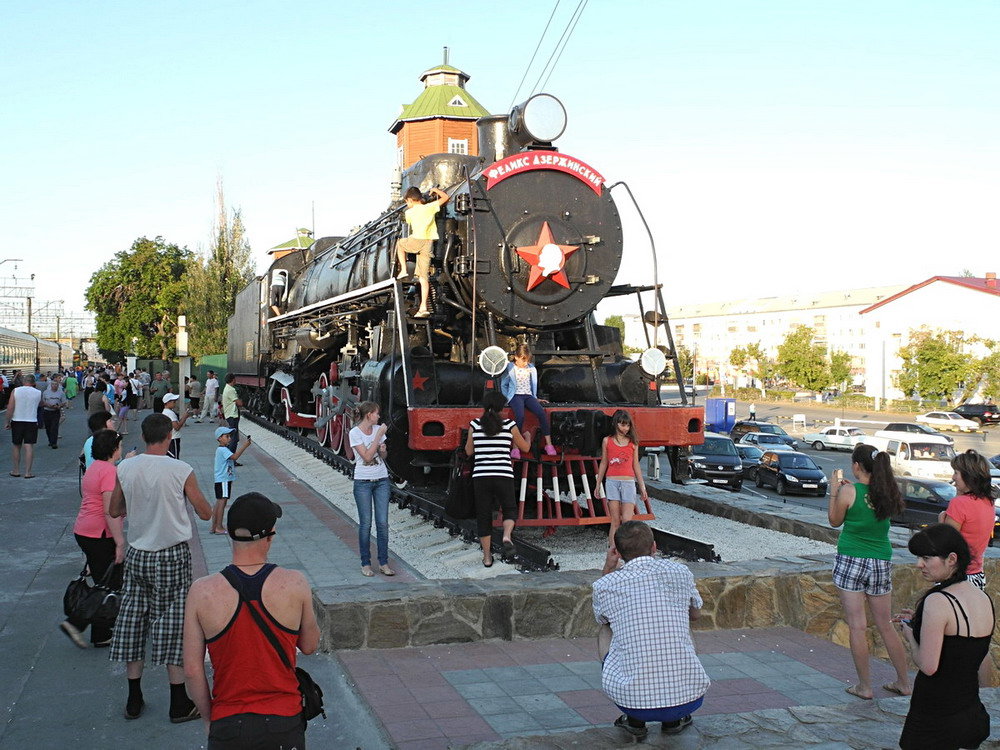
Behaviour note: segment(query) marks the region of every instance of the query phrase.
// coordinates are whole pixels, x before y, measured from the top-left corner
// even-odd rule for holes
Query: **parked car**
[[[763,450],[775,450],[794,451],[798,447],[794,440],[789,445],[788,438],[778,435],[768,433],[752,432],[743,435],[738,442],[742,444],[756,445]]]
[[[856,444],[866,442],[867,435],[864,431],[853,427],[828,427],[816,433],[810,433],[803,436],[803,443],[812,445],[815,450],[823,450],[827,448],[841,448],[851,451]]]
[[[780,496],[791,492],[798,492],[822,496],[826,494],[828,485],[827,477],[809,456],[799,452],[769,450],[764,453],[756,473],[755,483],[757,487],[773,486]]]
[[[745,481],[755,481],[757,468],[764,453],[761,449],[754,445],[738,443],[735,446],[741,459],[742,465],[742,476]]]
[[[906,438],[898,439],[873,436],[869,442],[873,447],[888,453],[893,472],[899,476],[912,476],[949,481],[954,474],[950,461],[956,456],[953,445],[942,437],[916,434],[909,434]]]
[[[759,421],[737,421],[730,432],[730,437],[735,441],[739,442],[745,434],[757,432],[781,436],[788,445],[794,450],[797,446],[795,439],[790,436],[784,429],[777,425],[769,422]]]
[[[988,404],[965,404],[955,407],[954,412],[965,418],[977,422],[980,426],[984,424],[991,424],[1000,422],[1000,408],[995,404],[990,403]]]
[[[896,477],[896,482],[899,488],[905,504],[903,514],[892,518],[893,522],[919,526],[923,526],[938,523],[938,515],[946,509],[951,499],[956,496],[957,490],[952,484],[940,480],[911,477]]]
[[[934,411],[915,417],[916,422],[927,424],[941,430],[958,431],[966,432],[971,431],[975,431],[979,429],[979,423],[965,418],[954,412]]]
[[[909,423],[888,423],[884,429],[875,432],[875,437],[882,437],[890,439],[907,440],[912,439],[915,433],[933,436],[943,438],[950,444],[954,445],[954,439],[925,424]]]
[[[734,443],[729,437],[721,434],[706,432],[703,444],[691,446],[687,459],[690,476],[695,479],[702,479],[713,485],[724,485],[735,491],[739,491],[742,486],[743,477],[741,460]]]

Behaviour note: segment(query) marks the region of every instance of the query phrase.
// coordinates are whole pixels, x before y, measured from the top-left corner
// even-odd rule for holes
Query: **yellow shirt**
[[[411,239],[430,240],[438,240],[438,235],[435,217],[441,207],[436,201],[431,203],[412,206],[406,209],[404,216],[410,228],[410,235]]]

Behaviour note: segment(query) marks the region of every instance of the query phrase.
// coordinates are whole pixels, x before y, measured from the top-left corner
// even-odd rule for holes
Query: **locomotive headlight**
[[[506,370],[508,362],[507,352],[499,346],[488,346],[479,355],[478,362],[481,369],[489,376],[496,376],[502,373]]]
[[[642,353],[639,360],[642,370],[651,377],[655,377],[659,375],[666,369],[667,363],[665,354],[661,350],[654,348],[649,348]]]
[[[521,145],[527,145],[532,141],[551,143],[563,134],[567,121],[566,112],[561,102],[555,97],[549,94],[541,93],[533,96],[521,104],[515,106],[510,115],[508,127],[511,133]]]

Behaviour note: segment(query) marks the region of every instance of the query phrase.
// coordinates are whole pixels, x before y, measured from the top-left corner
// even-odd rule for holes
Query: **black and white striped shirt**
[[[497,476],[510,478],[514,478],[511,456],[512,442],[512,431],[517,424],[512,420],[503,421],[500,431],[491,436],[487,435],[480,424],[480,420],[473,420],[470,424],[472,431],[474,447],[474,460],[473,477]]]

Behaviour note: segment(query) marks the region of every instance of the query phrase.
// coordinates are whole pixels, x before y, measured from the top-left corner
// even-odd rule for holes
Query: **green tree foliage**
[[[129,250],[120,252],[93,274],[85,294],[87,308],[96,314],[97,344],[103,356],[110,361],[120,361],[133,350],[132,340],[137,340],[134,352],[140,357],[168,359],[174,354],[176,320],[185,291],[184,276],[191,257],[190,251],[171,243],[158,236],[153,240],[143,237],[136,239]]]
[[[775,372],[774,364],[766,355],[760,342],[754,342],[744,347],[736,347],[731,351],[729,361],[731,365],[745,371],[747,375],[758,380],[761,384],[761,392],[764,393],[763,382],[774,376]]]
[[[1000,350],[992,346],[993,350],[990,354],[981,359],[977,368],[980,374],[981,378],[982,395],[991,401],[996,402],[1000,397]]]
[[[829,372],[830,376],[828,385],[830,385],[842,388],[851,376],[852,366],[852,359],[849,353],[841,350],[831,351],[829,367]]]
[[[824,347],[814,342],[814,330],[808,326],[800,325],[788,333],[778,350],[777,372],[800,387],[816,391],[830,383],[830,373],[826,360]]]
[[[911,333],[908,343],[899,350],[898,354],[902,361],[902,367],[897,379],[897,386],[908,396],[916,396],[922,399],[944,399],[951,405],[957,391],[974,372],[979,362],[963,353],[966,342],[962,333],[958,331],[933,331],[925,327]]]
[[[227,352],[228,317],[234,312],[236,296],[255,275],[251,249],[245,235],[245,230],[239,210],[227,211],[221,181],[217,187],[217,212],[211,247],[207,252],[191,259],[187,275],[187,290],[183,302],[189,333],[189,350],[192,357]]]
[[[679,344],[676,348],[682,375],[683,378],[693,378],[694,370],[694,357],[691,351],[683,344]]]

